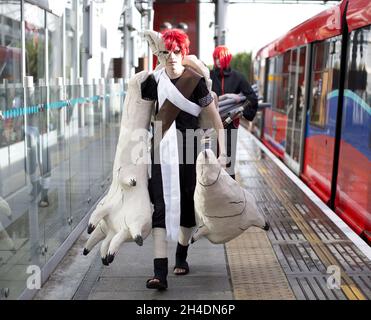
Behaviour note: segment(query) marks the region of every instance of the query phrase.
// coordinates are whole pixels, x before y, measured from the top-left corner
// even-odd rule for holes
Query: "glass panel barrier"
[[[107,170],[112,170],[115,154],[117,142],[119,137],[121,108],[121,91],[119,83],[110,82],[107,87],[107,94],[106,101],[108,113],[107,120],[107,144],[109,147],[107,151],[109,161],[105,161],[105,163]]]
[[[102,116],[102,105],[100,100],[98,96],[96,95],[97,91],[97,85],[92,85],[89,89],[89,94],[88,98],[90,102],[88,109],[89,133],[89,164],[90,186],[90,196],[92,203],[96,202],[102,191],[101,185],[103,181],[102,174],[103,176],[103,138],[102,125],[103,121]]]
[[[22,198],[28,208],[28,222],[30,249],[29,251],[31,264],[40,267],[44,265],[46,261],[45,254],[45,235],[44,228],[45,218],[42,216],[43,212],[39,210],[39,202],[44,191],[44,180],[42,177],[44,172],[43,161],[46,147],[45,144],[45,110],[42,105],[45,87],[34,87],[33,84],[28,82],[28,86],[25,90],[25,130],[26,164],[26,175],[29,192],[29,197]]]
[[[0,268],[0,292],[7,292],[6,297],[0,295],[0,299],[17,299],[25,288],[33,268],[42,268],[55,253],[68,236],[110,185],[114,156],[119,135],[123,97],[122,83],[109,82],[108,84],[84,85],[81,81],[77,84],[65,86],[60,78],[51,86],[44,86],[42,80],[38,81],[39,86],[34,86],[34,80],[30,77],[26,80],[27,88],[17,84],[3,83],[0,87]]]
[[[26,160],[26,151],[24,104],[24,89],[19,85],[0,87],[0,98],[2,102],[0,106],[1,113],[0,120],[0,286],[7,294],[9,299],[15,299],[24,289],[27,276],[26,271],[29,264],[38,264],[38,246],[43,240],[38,233],[37,212],[33,211],[31,197],[32,197]],[[34,226],[36,235],[29,234]]]
[[[84,87],[82,83],[77,85],[68,86],[66,91],[67,93],[67,97],[70,101],[70,106],[67,118],[69,133],[69,147],[70,169],[70,175],[68,183],[69,187],[69,200],[72,228],[76,227],[89,210],[90,187],[89,180],[89,147],[89,141],[87,133],[87,126],[85,119],[86,110],[85,108]]]
[[[43,167],[41,183],[41,192],[39,204],[40,211],[43,211],[45,237],[47,253],[47,258],[51,257],[65,240],[71,231],[69,223],[70,213],[70,208],[68,200],[68,181],[70,176],[69,147],[69,140],[66,121],[69,106],[65,98],[65,89],[60,80],[57,84],[47,88],[48,103],[44,113],[46,126],[43,138],[47,146],[44,150],[43,159]]]

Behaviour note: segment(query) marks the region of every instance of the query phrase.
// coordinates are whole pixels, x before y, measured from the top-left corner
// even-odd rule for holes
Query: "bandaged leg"
[[[189,272],[189,268],[188,264],[186,260],[189,246],[189,242],[192,236],[193,231],[193,227],[188,228],[184,227],[181,226],[179,232],[178,245],[177,243],[176,255],[175,259],[176,261],[174,269],[174,274],[179,275],[184,275],[188,273]]]
[[[166,229],[164,228],[153,228],[152,232],[154,244],[154,258],[166,258],[167,256],[167,246],[166,233]]]
[[[194,228],[193,227],[189,228],[184,227],[180,226],[179,232],[178,241],[182,246],[187,246],[189,243],[190,239],[191,239]]]

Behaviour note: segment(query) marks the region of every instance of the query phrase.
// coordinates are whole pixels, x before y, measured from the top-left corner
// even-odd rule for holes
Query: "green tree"
[[[248,52],[244,52],[240,53],[234,54],[231,62],[231,68],[236,70],[242,73],[251,84],[253,80],[252,74],[253,76],[252,65],[252,52],[246,53]]]

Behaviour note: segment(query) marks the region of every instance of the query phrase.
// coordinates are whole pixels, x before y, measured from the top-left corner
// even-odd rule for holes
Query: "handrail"
[[[21,116],[35,114],[42,112],[47,109],[60,109],[66,107],[70,107],[79,104],[91,103],[99,101],[99,100],[108,99],[111,97],[124,96],[126,91],[121,91],[115,94],[96,95],[91,97],[82,97],[71,99],[56,101],[50,103],[42,104],[44,103],[23,107],[14,108],[10,108],[2,113],[0,110],[0,120],[4,120],[13,119]]]

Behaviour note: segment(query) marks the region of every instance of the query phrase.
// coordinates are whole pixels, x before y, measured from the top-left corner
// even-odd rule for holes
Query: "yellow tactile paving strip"
[[[239,237],[226,244],[226,249],[235,299],[263,299],[261,300],[277,299],[281,300],[288,299],[297,299],[298,287],[293,281],[293,275],[304,278],[308,276],[299,271],[290,271],[290,275],[286,275],[287,267],[284,271],[282,264],[278,259],[275,251],[278,244],[273,248],[267,234],[263,231],[257,228],[251,228]],[[288,213],[290,218],[295,224],[305,238],[305,242],[311,247],[322,263],[326,267],[333,265],[341,265],[337,259],[331,252],[308,222],[300,213],[295,205],[290,200],[285,191],[275,176],[270,170],[265,162],[251,156],[249,153],[254,151],[250,150],[244,156],[246,160],[255,162],[256,168],[252,176],[258,176],[264,179],[264,183],[275,196],[277,200]],[[348,274],[345,269],[341,268],[341,287],[340,291],[345,299],[356,300],[364,300],[366,298],[358,286]],[[245,151],[249,150],[244,140],[242,143]],[[311,268],[308,275],[318,275]],[[302,293],[298,294],[302,298]],[[292,285],[296,286],[294,289]]]
[[[259,170],[261,175],[265,178],[265,180],[272,189],[282,204],[284,205],[299,228],[307,238],[312,247],[326,267],[333,265],[338,265],[338,262],[331,252],[323,244],[323,242],[304,218],[300,214],[295,206],[291,204],[286,194],[280,190],[279,186],[273,178],[269,174],[267,169],[262,166]],[[341,289],[349,300],[366,300],[365,297],[351,278],[347,275],[345,271],[340,268],[341,272],[341,278],[342,282]]]
[[[296,300],[285,275],[278,261],[265,232],[257,228],[252,228],[242,234],[237,238],[225,244],[233,288],[234,297],[238,300]]]

